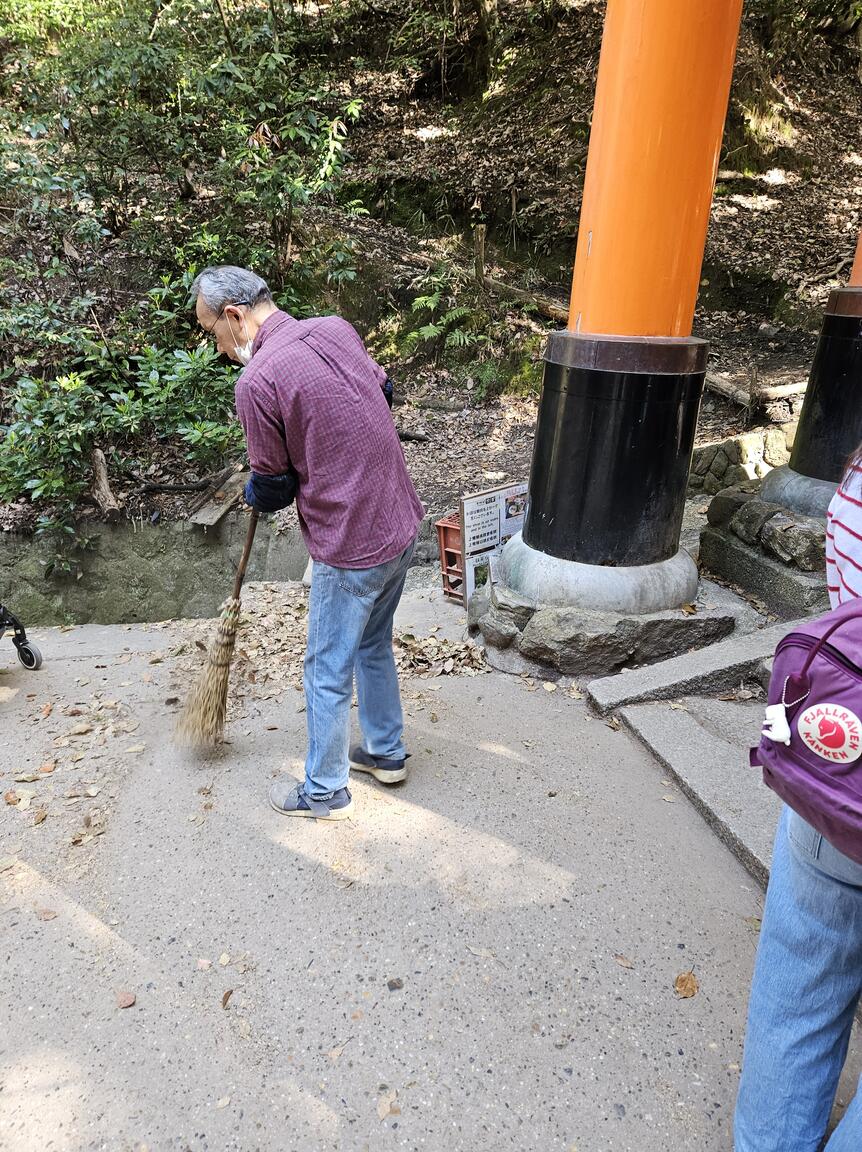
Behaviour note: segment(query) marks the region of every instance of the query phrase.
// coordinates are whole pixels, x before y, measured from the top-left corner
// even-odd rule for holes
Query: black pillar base
[[[524,542],[533,549],[561,559],[603,566],[636,566],[669,560],[677,551],[706,364],[707,345],[704,340],[580,335],[564,330],[549,337],[530,480],[530,496],[523,533]]]
[[[790,462],[791,469],[797,474],[832,483],[840,481],[847,459],[862,441],[862,288],[841,288],[830,294],[810,375]]]

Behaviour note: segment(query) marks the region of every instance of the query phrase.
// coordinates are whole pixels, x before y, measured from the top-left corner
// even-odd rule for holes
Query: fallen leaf
[[[685,704],[679,701],[672,701],[670,704],[670,708],[673,710],[687,710]]]
[[[550,682],[543,682],[542,686],[545,691],[549,693],[554,693],[557,689],[557,684]]]
[[[87,797],[94,798],[99,795],[100,789],[98,786],[90,786],[86,788],[85,793]]]
[[[696,605],[689,603],[681,606],[682,613],[689,616],[693,615],[697,613],[697,609]]]
[[[44,718],[48,718],[52,714],[54,706],[53,703],[46,703],[41,710],[41,716]]]
[[[620,720],[616,717],[610,717],[605,721],[608,727],[615,731],[619,730],[621,726]]]
[[[404,986],[404,980],[399,977],[395,978],[392,978],[387,981],[387,986],[390,991],[402,990]]]
[[[330,1049],[328,1053],[328,1058],[334,1063],[338,1060],[343,1053],[347,1045],[351,1041],[347,1040],[347,1041]]]
[[[46,908],[39,908],[35,910],[37,918],[41,921],[50,921],[57,917],[58,913],[52,909]]]
[[[223,1009],[226,1009],[233,993],[233,989],[229,989],[225,991],[222,997],[221,1003]]]
[[[145,744],[141,743],[142,744],[134,745],[129,747],[124,750],[127,754],[136,754],[144,751],[146,746]]]
[[[675,802],[674,798],[670,796],[662,796],[662,800],[667,803],[671,803],[671,804]]]
[[[86,735],[93,731],[92,726],[93,725],[83,722],[74,726],[68,733],[69,736],[75,736]]]
[[[218,963],[223,967],[227,966],[230,962],[230,956],[227,952],[223,952],[219,957]]]
[[[226,1096],[219,1099],[216,1104],[216,1109],[222,1109],[226,1107],[230,1104],[231,1096]]]
[[[26,772],[15,776],[15,781],[19,783],[27,783],[37,781],[40,775],[36,772]]]
[[[476,957],[487,959],[495,959],[495,954],[487,949],[475,947],[471,945],[467,945],[467,950]]]
[[[758,932],[760,931],[762,922],[761,918],[752,915],[744,918],[744,922],[750,926],[754,930]]]
[[[389,1089],[382,1092],[377,1103],[377,1112],[378,1116],[381,1121],[385,1120],[390,1114],[399,1114],[401,1110],[393,1107],[397,1098],[397,1091],[394,1089]]]
[[[674,988],[679,998],[691,998],[695,996],[699,988],[698,982],[692,970],[678,974],[674,982]]]
[[[628,969],[634,969],[634,962],[624,955],[622,954],[615,954],[613,958],[621,967]]]
[[[569,688],[568,694],[571,698],[576,700],[580,700],[584,699],[584,694],[574,684]]]
[[[57,761],[48,761],[42,764],[41,764],[38,770],[40,774],[46,775],[51,774],[55,771],[57,765]]]
[[[43,823],[46,819],[48,814],[47,809],[41,808],[36,811],[34,817],[34,826],[37,826]]]
[[[121,1009],[129,1008],[135,1005],[136,1001],[136,994],[129,991],[118,991],[116,994],[116,999],[117,1007]]]
[[[438,723],[439,718],[436,712],[430,712],[430,723]]]
[[[7,805],[14,806],[18,804],[19,800],[18,793],[13,790],[10,790],[4,793],[4,800]]]

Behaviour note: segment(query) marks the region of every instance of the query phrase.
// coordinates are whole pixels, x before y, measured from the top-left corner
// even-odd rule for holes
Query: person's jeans
[[[744,1060],[735,1117],[735,1152],[818,1152],[828,1124],[862,986],[862,867],[842,854],[796,814],[785,808],[779,824],[750,998]],[[862,1148],[862,1084],[826,1147],[826,1152],[860,1152]]]
[[[316,799],[329,799],[335,791],[347,786],[349,774],[349,733],[354,671],[356,676],[360,723],[366,752],[390,760],[404,759],[405,751],[402,741],[403,719],[397,673],[392,646],[393,617],[400,598],[415,545],[411,543],[400,556],[385,564],[368,569],[341,569],[314,561],[309,604],[308,641],[304,670],[308,737],[305,792]]]

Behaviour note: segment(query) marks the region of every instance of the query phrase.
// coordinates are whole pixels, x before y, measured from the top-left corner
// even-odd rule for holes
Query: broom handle
[[[242,586],[254,539],[259,518],[259,514],[256,510],[252,510],[243,551],[236,574],[233,590],[233,599],[239,599]]]

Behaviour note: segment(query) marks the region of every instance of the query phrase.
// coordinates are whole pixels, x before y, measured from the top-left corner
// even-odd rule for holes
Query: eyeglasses
[[[204,327],[205,333],[209,335],[214,334],[214,329],[222,317],[227,306],[252,306],[251,301],[247,300],[238,300],[236,301],[229,301],[224,304],[212,324],[209,328]]]

